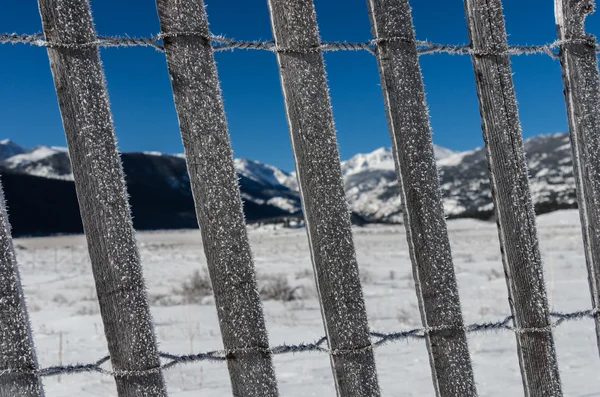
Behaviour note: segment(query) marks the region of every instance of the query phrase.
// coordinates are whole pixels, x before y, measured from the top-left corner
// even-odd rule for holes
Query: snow
[[[437,163],[438,167],[449,166],[455,166],[459,165],[463,161],[466,156],[473,154],[476,150],[470,150],[472,151],[467,151],[453,154],[444,158],[438,160]]]
[[[72,173],[66,174],[61,174],[57,172],[53,167],[41,164],[36,164],[33,166],[29,166],[27,169],[27,174],[40,177],[63,180],[72,181],[75,179]]]
[[[25,153],[29,151],[29,149],[20,146],[15,143],[9,139],[4,139],[0,141],[0,160],[3,160],[12,156]]]
[[[383,147],[370,153],[364,154],[358,154],[347,160],[342,162],[342,171],[344,176],[350,175],[366,171],[377,170],[395,171],[395,165],[391,148]],[[438,161],[446,159],[457,154],[456,152],[440,146],[434,145],[434,150],[435,156]]]
[[[439,161],[454,155],[456,154],[456,152],[450,149],[437,145],[434,144],[434,151],[435,159]]]
[[[57,147],[39,146],[28,152],[13,156],[4,160],[3,164],[10,168],[14,168],[19,167],[32,162],[41,160],[55,154],[68,151],[63,147]]]
[[[62,363],[91,362],[106,354],[107,349],[95,294],[93,279],[84,236],[60,236],[45,238],[16,239],[15,243],[40,362],[43,367],[59,364],[59,338],[63,338]],[[207,268],[199,231],[142,232],[137,235],[160,350],[178,354],[196,353],[222,348],[214,301],[207,297],[202,304],[189,304],[174,291],[195,271]],[[249,230],[259,282],[280,273],[291,282],[306,288],[308,298],[291,302],[265,301],[264,308],[271,345],[313,342],[324,334],[319,305],[315,296],[306,230],[260,227]],[[371,330],[390,332],[420,327],[420,320],[404,226],[370,226],[353,229]],[[461,218],[448,223],[465,322],[470,323],[503,319],[509,311],[495,223]],[[538,217],[540,242],[551,309],[568,312],[591,308],[578,211],[557,211]],[[600,367],[593,320],[561,324],[554,332],[565,396],[600,396]],[[506,330],[469,335],[479,396],[502,396],[523,395],[514,335]],[[375,350],[379,378],[383,396],[434,396],[426,348],[423,341],[407,340],[386,345]],[[335,395],[328,357],[322,353],[301,353],[274,357],[281,395],[290,397]],[[205,362],[176,367],[165,372],[169,394],[175,397],[207,396],[212,397],[232,395],[226,364]],[[81,395],[111,397],[116,395],[113,379],[99,374],[79,374],[45,379],[46,395],[50,397]]]
[[[393,171],[395,168],[392,152],[390,148],[380,148],[368,154],[357,154],[350,159],[341,163],[342,167],[342,172],[344,176],[354,174],[368,170],[389,170]]]
[[[295,213],[301,209],[297,202],[283,197],[275,197],[270,199],[266,202],[267,204],[275,206],[291,213]]]
[[[273,166],[256,161],[245,159],[234,159],[235,169],[239,174],[257,182],[263,184],[275,186],[284,186],[292,190],[297,190],[297,184],[296,177]]]
[[[443,201],[443,202],[445,213],[445,214],[450,215],[455,215],[463,213],[467,209],[462,205],[460,204],[459,200],[452,198],[448,198]]]

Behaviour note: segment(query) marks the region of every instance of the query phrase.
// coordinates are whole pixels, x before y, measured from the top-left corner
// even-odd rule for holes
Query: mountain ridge
[[[130,152],[121,155],[137,228],[163,228],[196,227],[193,202],[185,162],[183,155],[154,152]],[[397,182],[392,150],[384,147],[369,153],[361,153],[341,162],[344,184],[349,205],[356,223],[401,223],[403,219],[400,188]],[[492,216],[493,212],[485,149],[480,147],[469,151],[457,152],[435,145],[434,149],[439,171],[445,211],[448,217],[476,217],[486,219]],[[543,212],[576,206],[575,185],[571,160],[570,141],[566,133],[533,136],[525,141],[530,174],[532,196],[537,210]],[[295,172],[289,173],[271,165],[248,159],[235,159],[235,168],[238,175],[247,221],[262,222],[270,219],[301,218],[300,196]],[[41,178],[46,181],[28,180],[30,184],[52,185],[52,180],[72,183],[73,178],[67,148],[39,146],[32,149],[23,148],[9,140],[0,141],[0,173],[9,175],[12,182],[20,175]],[[13,182],[5,190],[10,206],[13,196],[19,196],[13,189],[26,189]],[[143,197],[161,197],[161,204],[144,203]],[[11,217],[14,223],[23,222],[15,213],[11,205]],[[144,218],[153,216],[163,220],[150,221]],[[60,191],[67,189],[69,185],[61,185]],[[26,233],[37,233],[29,228]],[[35,200],[28,205],[37,205]]]

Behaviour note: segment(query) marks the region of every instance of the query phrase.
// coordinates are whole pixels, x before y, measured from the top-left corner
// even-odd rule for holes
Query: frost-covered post
[[[511,70],[503,12],[500,0],[465,0],[467,23],[473,51],[472,59],[479,101],[484,140],[486,145],[493,199],[498,226],[501,249],[509,296],[509,301],[515,324],[518,353],[526,397],[553,397],[562,396],[561,386],[550,320],[535,221],[535,215],[530,192],[525,154]]]
[[[594,0],[555,0],[555,11],[558,39],[569,43],[561,45],[560,57],[572,148],[573,165],[577,188],[578,204],[583,232],[584,244],[592,302],[595,309],[600,308],[600,85],[595,37],[585,32],[584,27],[585,17],[594,11]],[[600,349],[600,316],[596,315],[596,329],[598,346]]]
[[[274,397],[278,395],[276,380],[269,348],[268,338],[255,276],[254,266],[242,208],[242,204],[214,57],[209,35],[207,17],[202,0],[157,0],[157,5],[173,92],[198,220],[215,298],[224,347],[231,352],[227,359],[234,397]]]
[[[328,343],[331,350],[330,356],[338,396],[349,397],[380,396],[373,351],[370,345],[369,330],[352,235],[349,210],[346,200],[330,102],[313,0],[269,0],[269,6],[291,139],[295,157],[304,214]]]
[[[146,293],[129,207],[121,162],[117,150],[105,81],[98,50],[93,42],[97,39],[93,24],[88,0],[38,0],[46,40],[50,43],[48,53],[68,144],[80,209],[87,241],[96,287],[113,369],[117,372],[140,371],[144,373],[115,376],[119,397],[162,397],[166,395]]]
[[[423,325],[427,327],[452,327],[441,331],[427,333],[426,337],[435,389],[437,396],[476,396],[477,394],[460,304],[459,296],[442,201],[439,177],[434,155],[431,131],[417,51],[411,12],[408,0],[368,0],[373,35],[377,42],[377,58],[399,183],[401,188],[404,219]],[[386,39],[401,37],[405,40]]]
[[[34,372],[38,370],[38,365],[27,310],[11,235],[2,186],[0,184],[0,397],[44,397],[41,379]]]

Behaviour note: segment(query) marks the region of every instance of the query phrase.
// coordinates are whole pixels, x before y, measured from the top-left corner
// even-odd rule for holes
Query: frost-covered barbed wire
[[[218,35],[204,36],[194,32],[176,32],[174,33],[160,33],[151,37],[107,36],[100,36],[94,42],[78,43],[59,43],[46,41],[42,33],[32,34],[0,34],[0,44],[25,44],[34,46],[60,48],[105,47],[151,47],[159,51],[164,51],[162,43],[163,39],[171,37],[201,37],[211,44],[215,51],[220,51],[241,49],[248,50],[263,50],[273,52],[288,52],[307,53],[319,51],[367,51],[375,55],[377,46],[386,42],[412,42],[416,45],[420,55],[442,53],[457,55],[523,55],[546,54],[553,58],[558,58],[557,51],[562,47],[574,44],[587,44],[595,47],[600,54],[600,44],[586,40],[558,40],[550,43],[539,45],[510,45],[506,51],[474,51],[468,43],[460,45],[435,43],[421,40],[411,40],[399,37],[379,38],[363,42],[321,42],[320,46],[307,48],[290,48],[280,47],[272,40],[265,41],[255,40],[257,41],[238,40]]]
[[[512,325],[513,317],[509,316],[499,321],[491,322],[475,323],[461,327],[451,326],[425,327],[391,333],[371,332],[372,343],[367,346],[358,349],[340,350],[332,350],[327,347],[327,338],[323,337],[312,343],[303,343],[295,345],[284,344],[268,348],[259,348],[255,347],[213,351],[187,355],[179,355],[160,352],[160,356],[164,362],[161,366],[141,371],[116,371],[104,368],[104,364],[110,361],[110,356],[106,356],[92,363],[54,366],[30,371],[11,369],[0,370],[0,377],[17,374],[33,374],[43,377],[82,373],[98,373],[109,376],[119,377],[138,376],[170,369],[180,365],[203,361],[222,362],[241,354],[270,354],[274,355],[310,352],[326,353],[332,355],[346,355],[380,347],[392,343],[412,339],[424,339],[427,334],[438,332],[450,332],[460,329],[468,333],[482,333],[490,331],[511,331],[517,333],[551,332],[555,328],[567,322],[594,318],[599,315],[600,309],[594,309],[567,313],[557,312],[549,313],[553,320],[550,326],[541,328],[518,328]]]

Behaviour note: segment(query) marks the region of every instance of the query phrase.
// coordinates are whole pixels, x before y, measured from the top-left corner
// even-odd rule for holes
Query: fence
[[[162,33],[150,39],[97,38],[87,0],[38,0],[45,35],[1,35],[0,41],[46,46],[60,106],[110,355],[89,365],[38,368],[5,208],[0,214],[0,396],[43,397],[42,376],[93,370],[114,376],[120,397],[167,396],[162,371],[184,361],[223,360],[228,364],[234,396],[278,396],[272,354],[319,350],[329,353],[338,396],[380,396],[373,349],[386,342],[414,337],[423,338],[428,349],[436,396],[477,396],[466,333],[492,329],[508,329],[515,332],[525,394],[530,397],[563,395],[551,329],[569,319],[594,318],[600,343],[600,96],[596,40],[584,31],[584,18],[593,11],[593,0],[555,0],[558,41],[546,46],[508,47],[500,0],[464,0],[471,45],[448,46],[416,41],[408,0],[368,0],[374,40],[366,43],[321,43],[312,0],[269,0],[274,42],[241,42],[210,35],[203,0],[156,0]],[[190,356],[169,355],[157,350],[110,112],[98,46],[145,45],[165,51],[195,203],[217,307],[225,350]],[[326,336],[315,344],[269,347],[245,224],[213,52],[231,48],[264,49],[276,52]],[[395,161],[402,194],[406,228],[423,328],[392,335],[369,332],[344,189],[321,51],[334,49],[368,50],[377,56]],[[445,220],[418,55],[437,51],[471,55],[474,69],[503,260],[512,315],[501,322],[464,325]],[[573,313],[549,313],[509,58],[511,54],[539,52],[561,59],[593,310]],[[103,370],[100,365],[110,359],[114,371]],[[160,357],[171,361],[161,366]]]

